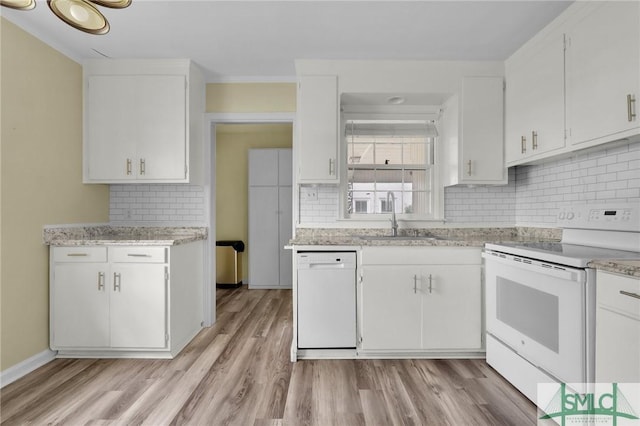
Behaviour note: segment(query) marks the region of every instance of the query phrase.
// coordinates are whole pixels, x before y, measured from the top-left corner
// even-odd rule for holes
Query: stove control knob
[[[567,220],[571,220],[574,219],[575,215],[573,212],[568,212],[566,216]]]
[[[565,218],[565,212],[563,211],[559,213],[559,218],[560,220],[564,220]]]

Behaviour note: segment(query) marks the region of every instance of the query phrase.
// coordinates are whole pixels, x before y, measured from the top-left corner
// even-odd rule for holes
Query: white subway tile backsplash
[[[468,187],[450,187],[445,189],[445,216],[448,222],[456,224],[475,223],[528,226],[555,226],[558,210],[576,203],[627,202],[640,199],[640,142],[629,144],[594,152],[578,153],[569,158],[547,162],[539,165],[521,166],[509,169],[509,185],[466,188]],[[183,225],[206,224],[205,194],[202,186],[178,184],[126,184],[110,186],[110,221],[117,223],[168,223]],[[318,200],[306,201],[300,198],[300,224],[331,224],[339,218],[339,188],[334,185],[316,185]]]
[[[206,223],[204,199],[204,187],[196,185],[174,184],[123,184],[123,185],[110,185],[110,222],[115,223],[166,223],[170,222],[178,226],[201,225]]]

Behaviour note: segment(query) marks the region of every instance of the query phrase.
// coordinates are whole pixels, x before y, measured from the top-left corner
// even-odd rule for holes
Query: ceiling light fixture
[[[405,98],[400,96],[394,96],[389,98],[388,97],[387,101],[389,104],[396,105],[402,104],[405,102]]]
[[[94,5],[94,4],[110,8],[121,9],[129,6],[132,0],[47,0],[48,5],[51,10],[56,16],[69,25],[79,30],[92,34],[105,34],[109,31],[110,27],[106,18]],[[0,0],[0,5],[21,10],[28,10],[33,9],[36,5],[36,0]]]

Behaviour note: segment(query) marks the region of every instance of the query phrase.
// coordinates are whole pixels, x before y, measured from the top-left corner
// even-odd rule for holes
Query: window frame
[[[416,120],[433,121],[440,135],[440,114],[426,113],[415,114],[401,113],[348,113],[344,112],[341,114],[340,127],[339,154],[340,164],[339,205],[339,220],[343,221],[368,223],[378,222],[382,225],[387,223],[391,219],[392,213],[368,213],[364,214],[348,213],[347,194],[349,185],[348,172],[348,144],[346,132],[347,123],[351,120]],[[432,181],[431,196],[432,214],[416,213],[396,213],[397,219],[401,221],[435,221],[442,222],[444,218],[444,189],[441,178],[442,150],[440,146],[441,138],[437,135],[433,140],[433,164],[424,170],[432,170]]]

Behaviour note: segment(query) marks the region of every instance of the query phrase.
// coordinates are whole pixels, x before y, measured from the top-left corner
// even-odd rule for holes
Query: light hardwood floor
[[[316,360],[291,363],[289,357],[292,328],[291,292],[286,290],[249,290],[245,287],[237,290],[218,290],[218,320],[215,326],[204,330],[173,360],[55,360],[1,390],[0,417],[2,424],[123,425],[139,424],[160,425],[419,425],[535,425],[536,407],[503,379],[482,360]]]

